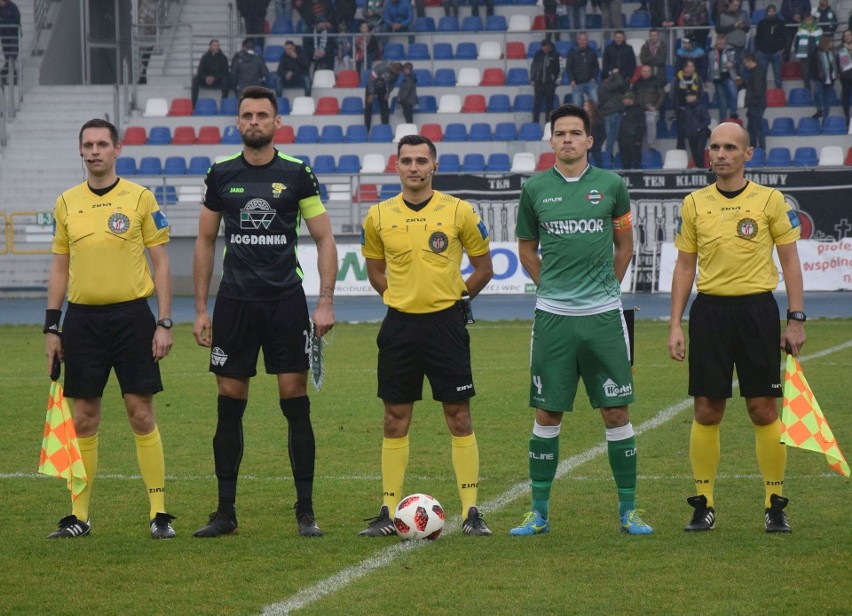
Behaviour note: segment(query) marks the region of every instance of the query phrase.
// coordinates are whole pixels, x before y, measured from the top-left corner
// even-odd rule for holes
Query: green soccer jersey
[[[614,231],[631,232],[631,215],[629,195],[623,180],[615,173],[589,166],[577,181],[568,181],[554,168],[533,177],[522,186],[516,232],[518,240],[539,240],[542,263],[537,293],[539,305],[551,302],[570,314],[589,314],[620,307],[620,284],[615,274],[613,262],[613,235]]]

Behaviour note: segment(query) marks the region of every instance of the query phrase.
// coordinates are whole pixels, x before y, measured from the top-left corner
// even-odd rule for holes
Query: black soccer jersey
[[[219,296],[247,300],[265,300],[286,297],[302,283],[303,275],[297,256],[297,243],[302,218],[310,218],[326,212],[320,199],[318,182],[312,170],[302,161],[277,151],[271,163],[259,167],[249,164],[241,153],[212,165],[205,179],[206,189],[204,205],[212,211],[220,212],[224,221],[225,245],[224,269],[219,291]]]

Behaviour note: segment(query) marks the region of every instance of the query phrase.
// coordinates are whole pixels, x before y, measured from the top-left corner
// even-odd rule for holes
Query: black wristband
[[[59,335],[59,327],[62,311],[58,309],[47,309],[45,312],[45,323],[43,331],[46,334],[51,333]]]

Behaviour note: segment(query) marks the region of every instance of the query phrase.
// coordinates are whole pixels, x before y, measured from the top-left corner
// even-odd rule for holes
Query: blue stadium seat
[[[479,153],[469,153],[464,155],[461,166],[461,173],[467,173],[484,172],[486,168],[484,155]]]
[[[236,116],[238,113],[238,101],[236,97],[227,97],[221,100],[219,111],[219,115],[228,116]]]
[[[166,175],[185,175],[187,170],[187,164],[185,158],[181,156],[171,156],[166,158],[163,169],[163,173]]]
[[[229,125],[224,128],[222,135],[221,143],[231,145],[242,144],[242,140],[237,127],[233,125]]]
[[[527,58],[533,58],[536,52],[540,50],[540,41],[533,41],[529,43],[527,50]]]
[[[485,26],[485,31],[496,31],[503,32],[507,31],[508,27],[506,18],[502,15],[491,15],[486,17]]]
[[[380,188],[379,200],[386,200],[394,197],[401,192],[401,186],[398,182],[393,184],[382,184]]]
[[[312,167],[315,174],[328,174],[336,172],[336,166],[334,156],[322,154],[315,157]]]
[[[630,16],[628,23],[628,27],[632,29],[646,29],[651,27],[651,19],[648,11],[640,10],[635,10]]]
[[[824,135],[843,135],[847,134],[847,126],[845,118],[843,116],[833,115],[824,119],[823,129],[822,131]]]
[[[768,136],[792,136],[794,133],[794,122],[792,117],[788,117],[775,117],[772,121]]]
[[[195,156],[191,157],[187,168],[187,175],[205,175],[211,166],[211,161],[209,157],[205,156]]]
[[[488,101],[487,112],[492,113],[507,113],[511,112],[511,104],[509,96],[504,94],[495,94],[490,96]]]
[[[534,96],[531,94],[519,94],[514,97],[513,110],[516,113],[532,112],[534,104]]]
[[[415,19],[414,24],[414,31],[419,33],[430,32],[436,32],[436,27],[435,20],[431,17],[420,17]]]
[[[525,67],[512,67],[507,70],[505,85],[508,86],[529,86],[530,79],[529,78],[529,70]]]
[[[116,174],[121,177],[132,176],[137,174],[137,168],[136,159],[131,156],[121,156],[116,161]]]
[[[491,153],[488,158],[486,165],[487,171],[492,172],[508,172],[511,168],[511,161],[508,154],[504,153]]]
[[[421,60],[430,60],[430,55],[428,45],[425,43],[411,43],[408,47],[406,59],[410,61]]]
[[[309,156],[307,155],[295,155],[294,158],[295,158],[302,161],[306,166],[311,167],[311,160]]]
[[[342,115],[362,115],[364,110],[363,99],[359,96],[346,96],[341,102],[339,113]]]
[[[602,17],[600,13],[586,13],[585,26],[586,30],[597,29],[602,29]]]
[[[402,44],[393,42],[389,42],[385,44],[382,53],[382,59],[389,61],[402,61],[404,58],[404,48]]]
[[[283,45],[267,44],[263,51],[263,58],[264,62],[277,64],[283,54],[284,50]]]
[[[155,157],[147,156],[140,159],[137,171],[137,175],[162,175],[162,164],[159,157]]]
[[[460,142],[467,141],[467,130],[464,124],[458,123],[448,123],[444,129],[444,137],[443,141],[448,142]]]
[[[418,102],[417,109],[419,113],[437,113],[437,103],[436,99],[434,95],[423,95],[418,97]]]
[[[417,81],[417,85],[420,87],[432,87],[432,76],[430,70],[427,68],[421,68],[419,69],[414,69],[413,74]]]
[[[656,135],[657,139],[665,139],[669,137],[669,133],[668,128],[666,123],[665,114],[661,113],[658,119],[656,127]],[[672,135],[672,136],[676,136],[676,133]]]
[[[796,133],[799,136],[815,136],[820,134],[821,130],[819,120],[809,116],[804,116],[799,118]]]
[[[295,137],[295,143],[319,143],[319,130],[317,126],[309,125],[300,125],[297,129]]]
[[[453,60],[453,52],[451,43],[442,42],[438,42],[433,45],[433,56],[435,60]]]
[[[493,139],[495,141],[513,141],[517,140],[517,126],[512,122],[501,122],[496,125],[494,130]]]
[[[796,107],[811,106],[814,104],[812,94],[810,89],[802,87],[796,87],[798,88],[793,88],[789,91],[787,99],[787,105],[791,107]]]
[[[788,167],[792,165],[791,155],[790,150],[786,147],[774,147],[769,150],[766,165],[772,167]]]
[[[751,160],[746,162],[745,165],[746,168],[763,168],[766,164],[766,153],[764,148],[754,147],[753,155]]]
[[[439,166],[439,171],[445,173],[457,173],[460,169],[460,160],[458,155],[454,153],[441,153],[438,160]]]
[[[433,77],[433,86],[438,87],[453,87],[456,83],[456,74],[453,68],[439,68],[435,70]]]
[[[571,30],[570,16],[566,13],[558,16],[557,23],[557,29],[562,30]]]
[[[196,103],[193,113],[194,116],[213,116],[218,114],[217,103],[215,99],[211,98],[199,98]]]
[[[327,188],[324,184],[320,183],[319,185],[320,195],[321,200],[324,202],[328,200],[328,193]]]
[[[354,124],[347,126],[344,137],[344,143],[366,143],[368,135],[366,127],[362,124]]]
[[[474,60],[478,58],[478,50],[475,42],[459,42],[456,47],[454,58],[457,60]]]
[[[275,20],[272,25],[271,32],[274,35],[281,35],[292,34],[294,31],[294,27],[291,19],[283,17]]]
[[[368,134],[368,142],[375,143],[391,143],[393,139],[393,130],[390,125],[383,124],[373,125]]]
[[[662,157],[659,151],[652,149],[642,152],[641,164],[643,169],[662,169],[663,164]]]
[[[751,15],[751,20],[750,22],[752,26],[756,26],[765,16],[765,8],[756,8]]]
[[[337,167],[337,173],[356,174],[360,172],[361,164],[358,155],[350,154],[348,155],[341,155],[338,160]]]
[[[529,122],[525,122],[520,126],[518,139],[524,141],[538,141],[542,140],[543,132],[541,125],[537,123]]]
[[[440,17],[438,24],[437,31],[440,32],[457,32],[459,29],[459,22],[457,16],[444,16]]]
[[[155,198],[159,205],[172,205],[178,203],[177,191],[175,186],[156,186],[153,192],[154,192]]]
[[[277,97],[278,107],[278,114],[283,116],[284,115],[289,115],[291,110],[289,99],[285,97]]]
[[[368,84],[371,73],[371,69],[366,69],[361,72],[359,87],[364,87]]]
[[[342,143],[343,141],[344,135],[342,126],[338,125],[327,125],[322,127],[319,139],[319,143]]]
[[[793,166],[800,167],[818,167],[818,156],[816,148],[808,146],[796,148],[792,162]]]
[[[490,124],[482,122],[471,123],[469,131],[468,138],[469,141],[475,141],[480,142],[492,140],[492,133]]]
[[[568,52],[574,47],[572,41],[568,40],[558,40],[560,41],[555,41],[554,46],[558,54],[562,57],[566,57]]]
[[[150,129],[146,143],[149,145],[168,145],[171,141],[171,130],[165,126],[155,126]]]
[[[483,23],[481,18],[477,16],[470,15],[462,18],[461,26],[460,30],[467,32],[481,32],[483,29]]]

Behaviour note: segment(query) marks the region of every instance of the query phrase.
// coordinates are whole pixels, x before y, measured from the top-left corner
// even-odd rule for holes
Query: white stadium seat
[[[457,86],[479,86],[481,79],[481,73],[478,67],[464,67],[459,70],[458,75]]]
[[[305,116],[314,115],[315,109],[315,102],[313,98],[308,96],[298,96],[294,98],[290,115],[297,116]]]
[[[820,152],[818,166],[844,166],[844,152],[842,146],[823,146]]]
[[[512,163],[511,172],[516,173],[530,173],[535,171],[536,165],[536,159],[534,154],[530,152],[519,152],[514,154]]]
[[[456,114],[461,113],[461,99],[459,95],[451,94],[445,94],[440,96],[437,113],[445,113]]]
[[[326,69],[321,69],[314,72],[312,84],[313,84],[313,88],[333,88],[335,85],[335,75],[334,71]]]
[[[662,169],[688,169],[688,155],[686,150],[674,149],[666,151]]]
[[[484,41],[479,44],[478,57],[479,60],[497,60],[502,58],[502,48],[499,42],[493,41]]]
[[[416,124],[410,123],[402,123],[397,125],[393,142],[396,143],[403,137],[409,135],[414,135],[418,134],[418,130]]]
[[[151,98],[146,101],[145,109],[143,113],[143,117],[166,117],[168,114],[168,101],[164,98]]]
[[[386,162],[384,155],[379,153],[370,153],[364,155],[362,161],[361,174],[384,173]]]
[[[508,24],[508,32],[530,32],[532,26],[531,21],[529,16],[525,14],[516,14],[510,16]]]

